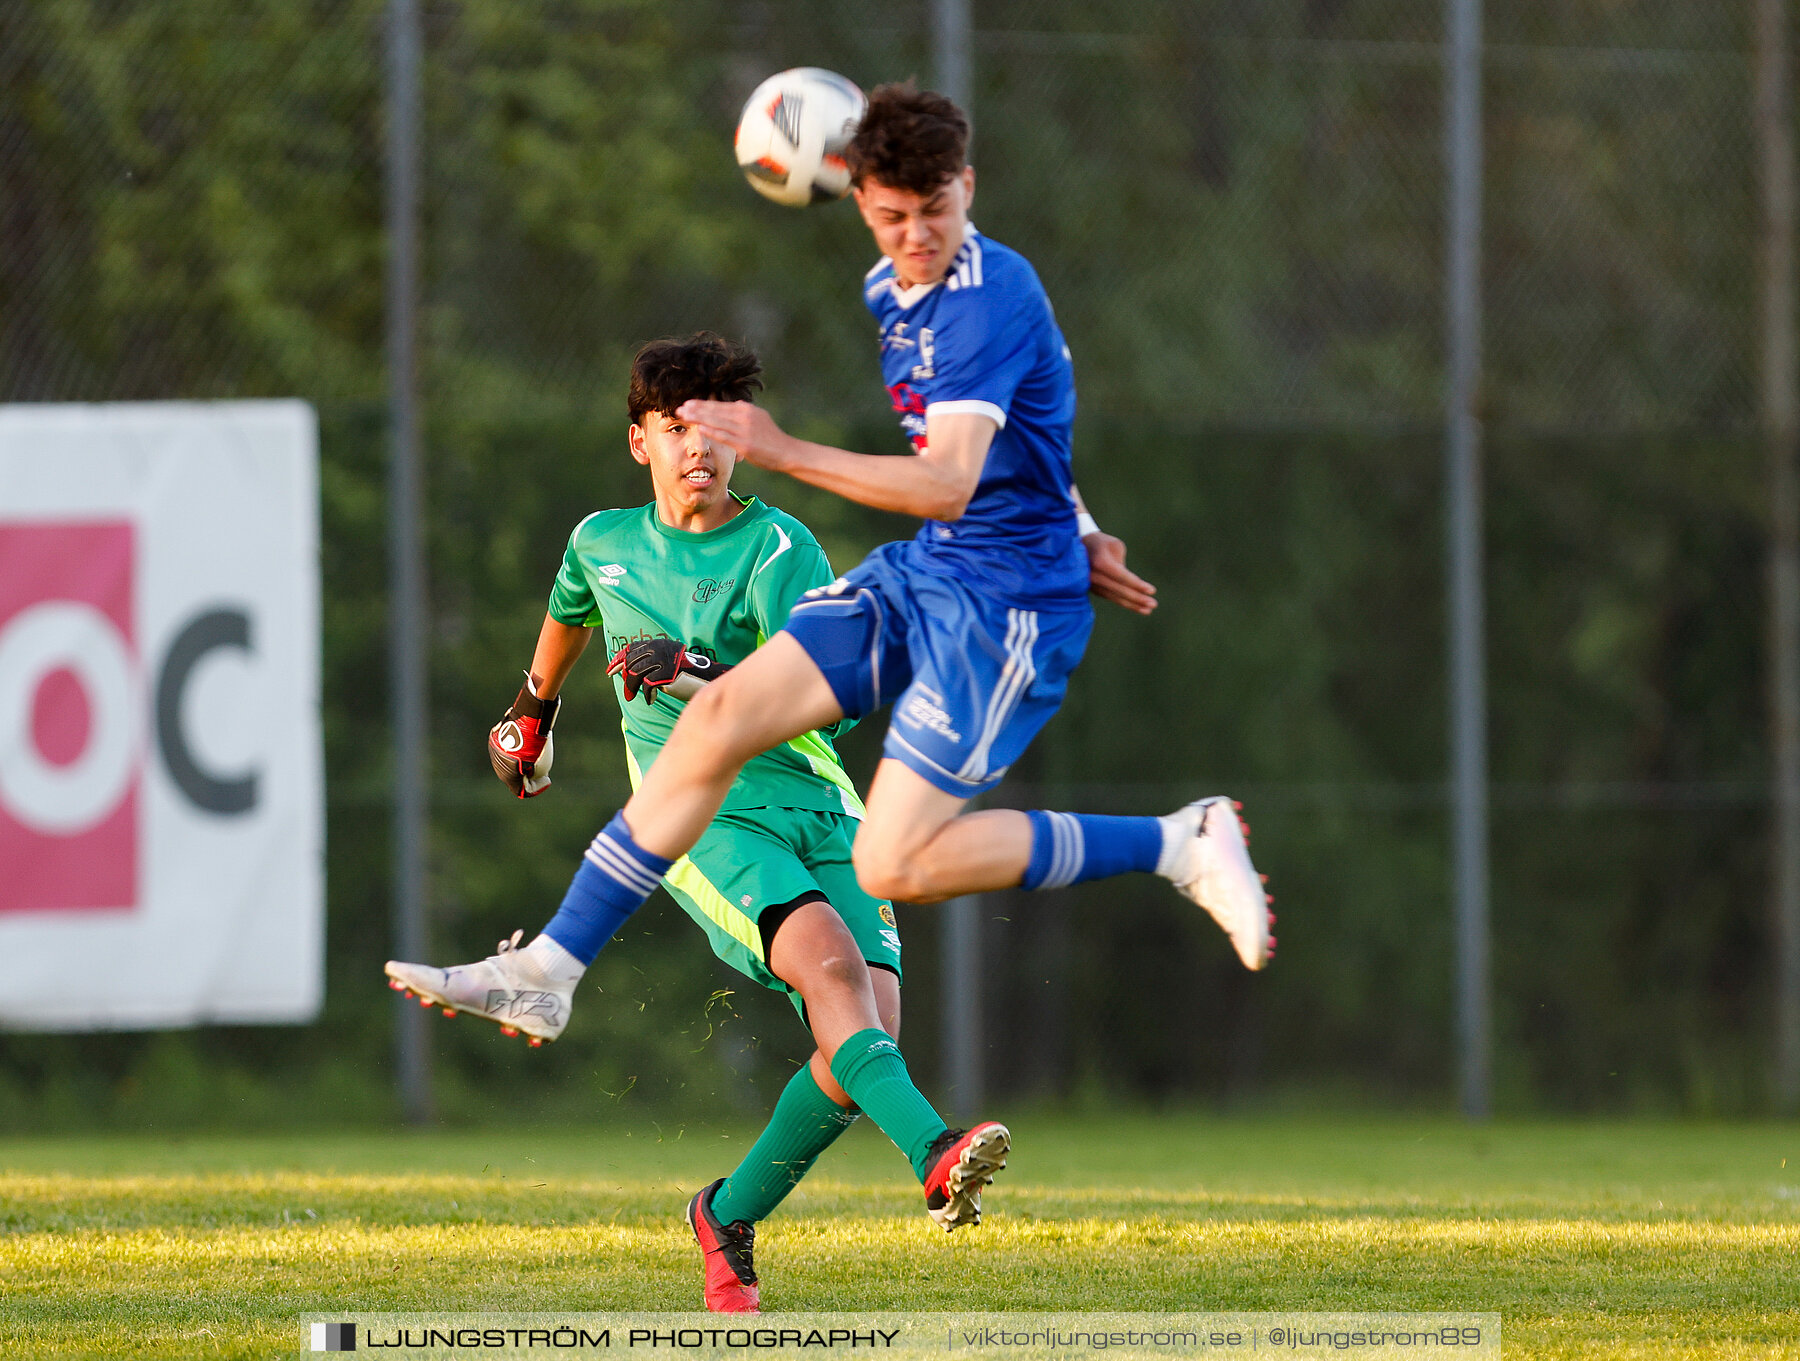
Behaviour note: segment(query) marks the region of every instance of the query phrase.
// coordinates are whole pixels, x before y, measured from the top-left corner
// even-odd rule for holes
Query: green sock
[[[785,1087],[764,1130],[738,1167],[714,1194],[710,1208],[722,1223],[758,1222],[767,1217],[813,1165],[822,1152],[858,1118],[858,1110],[839,1106],[822,1092],[805,1063]]]
[[[922,1184],[926,1174],[925,1159],[931,1143],[948,1126],[914,1085],[896,1043],[881,1030],[870,1028],[851,1035],[838,1049],[830,1065],[832,1075],[857,1104],[907,1156]]]

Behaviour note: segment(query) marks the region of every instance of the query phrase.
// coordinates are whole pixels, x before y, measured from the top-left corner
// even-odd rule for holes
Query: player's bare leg
[[[1055,887],[1127,868],[1151,869],[1171,880],[1182,894],[1203,907],[1227,935],[1246,968],[1261,969],[1272,956],[1274,914],[1247,851],[1244,826],[1234,805],[1224,798],[1203,799],[1161,819],[1099,819],[1001,809],[962,813],[966,800],[941,790],[899,760],[888,758],[878,768],[854,847],[856,871],[865,890],[876,896],[916,903],[938,902],[954,896],[1013,887]],[[1083,825],[1139,823],[1135,835],[1149,839],[1136,864],[1089,864]],[[1061,878],[1032,877],[1033,866],[1046,866],[1039,825],[1066,843],[1047,858],[1060,863]]]
[[[913,1084],[893,1039],[898,1030],[898,980],[884,971],[871,969],[847,926],[828,903],[814,902],[797,909],[779,929],[770,950],[769,969],[801,993],[818,1048],[809,1065],[821,1092],[837,1103],[860,1106],[909,1157],[924,1189],[928,1212],[945,1230],[980,1222],[980,1191],[1004,1165],[1011,1135],[1004,1125],[985,1121],[968,1130],[950,1130]]]
[[[688,702],[670,738],[621,816],[639,848],[670,862],[684,854],[699,840],[744,764],[764,750],[842,718],[842,711],[819,669],[791,637],[779,633],[743,663],[706,686]],[[450,969],[390,960],[385,968],[392,985],[452,1014],[461,1012],[498,1022],[507,1034],[523,1032],[534,1045],[558,1037],[568,1022],[575,988],[589,960],[573,956],[548,932],[519,949],[517,935],[486,960]],[[634,860],[637,848],[623,848],[603,831],[587,855],[594,864],[617,873],[634,899],[627,908],[615,908],[601,940],[655,887],[668,865]]]
[[[854,845],[854,861],[859,882],[871,895],[912,903],[931,903],[964,894],[1017,886],[1024,875],[1031,854],[1032,830],[1025,812],[1002,808],[963,813],[967,800],[937,788],[900,761],[888,757],[879,764]]]
[[[807,1014],[818,1047],[808,1062],[819,1089],[839,1106],[851,1107],[854,1103],[831,1074],[830,1063],[844,1039],[860,1030],[880,1028],[897,1041],[900,1029],[900,982],[892,972],[868,967],[843,921],[825,903],[813,903],[798,910],[780,925],[768,958],[771,971],[798,990],[807,1004]]]
[[[869,968],[869,979],[881,1027],[895,1040],[899,1040],[901,1019],[901,987],[899,977],[885,970]],[[821,1049],[815,1049],[809,1061],[809,1067],[822,1092],[839,1105],[848,1108],[855,1104],[830,1073],[830,1057]]]
[[[703,1252],[703,1297],[708,1309],[717,1312],[760,1312],[760,1284],[754,1262],[756,1224],[768,1216],[827,1148],[861,1114],[830,1073],[827,1058],[816,1050],[810,1061],[785,1087],[765,1128],[736,1170],[704,1187],[690,1202],[687,1219]],[[813,972],[806,961],[823,945],[829,950],[836,934],[825,912],[801,908],[779,927],[772,955],[788,973],[807,977]],[[900,1016],[900,981],[887,970],[868,969],[874,1009],[889,1036],[898,1039]]]
[[[672,860],[692,849],[717,812],[739,771],[751,758],[782,743],[843,719],[843,712],[819,668],[791,636],[779,632],[742,663],[703,689],[687,704],[670,737],[622,813],[638,846]]]
[[[827,902],[817,901],[803,905],[782,922],[770,947],[768,963],[771,972],[798,991],[806,1004],[807,1016],[818,1050],[813,1057],[813,1070],[823,1092],[841,1105],[852,1105],[850,1097],[837,1084],[828,1067],[844,1039],[862,1030],[881,1029],[893,1037],[898,1037],[898,980],[890,973],[869,968],[853,935],[835,910]],[[877,999],[877,977],[894,984],[890,1005],[885,1010]]]
[[[1052,887],[1130,869],[1155,870],[1208,912],[1226,933],[1246,968],[1261,969],[1273,955],[1272,914],[1247,852],[1240,820],[1227,800],[1202,800],[1162,819],[1110,819],[998,809],[965,812],[966,799],[938,788],[903,762],[889,757],[879,766],[855,844],[856,873],[865,890],[877,897],[920,903],[1015,886]],[[844,716],[823,673],[798,641],[784,631],[689,702],[667,744],[621,815],[639,847],[672,860],[692,847],[718,810],[739,770],[754,755]],[[1118,827],[1135,822],[1138,847],[1121,857],[1082,830],[1110,822]],[[1065,843],[1046,860],[1046,832]]]

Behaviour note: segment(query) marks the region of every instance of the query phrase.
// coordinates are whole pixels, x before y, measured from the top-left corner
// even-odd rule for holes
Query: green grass
[[[1018,1119],[1013,1164],[989,1196],[986,1224],[946,1237],[925,1218],[901,1157],[872,1129],[853,1129],[758,1236],[768,1309],[1466,1310],[1502,1314],[1507,1356],[1800,1357],[1800,1125],[1502,1124],[1478,1131],[1447,1121],[1230,1120],[1132,1117],[1102,1121],[1054,1117]],[[316,1311],[697,1308],[698,1261],[679,1214],[692,1189],[729,1169],[749,1133],[644,1125],[589,1132],[507,1131],[169,1140],[141,1137],[0,1141],[0,1336],[13,1356],[264,1356],[293,1348],[300,1313]]]

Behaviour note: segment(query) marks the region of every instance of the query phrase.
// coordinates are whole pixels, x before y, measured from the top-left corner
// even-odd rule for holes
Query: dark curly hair
[[[845,153],[853,184],[860,186],[867,178],[892,188],[922,195],[932,195],[948,178],[960,172],[965,163],[970,128],[967,117],[949,98],[935,92],[918,90],[911,81],[879,85],[869,94],[868,107]]]
[[[692,399],[732,401],[747,400],[762,386],[760,361],[750,347],[703,330],[685,339],[659,339],[645,344],[633,358],[628,395],[628,406],[632,423],[639,425],[652,410],[671,417],[683,402]]]

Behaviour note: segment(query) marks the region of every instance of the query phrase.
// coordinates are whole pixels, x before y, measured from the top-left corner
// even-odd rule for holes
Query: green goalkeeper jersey
[[[668,637],[725,665],[739,664],[781,627],[801,593],[831,581],[835,574],[812,534],[797,518],[754,499],[738,498],[743,509],[722,527],[706,532],[685,532],[663,524],[654,506],[594,512],[572,532],[549,602],[549,615],[565,625],[600,628],[608,658],[640,637]],[[827,733],[814,731],[750,760],[731,787],[721,811],[761,808],[804,809],[862,815],[862,805]],[[614,677],[634,787],[666,741],[683,704],[669,696],[625,701],[622,677]]]

